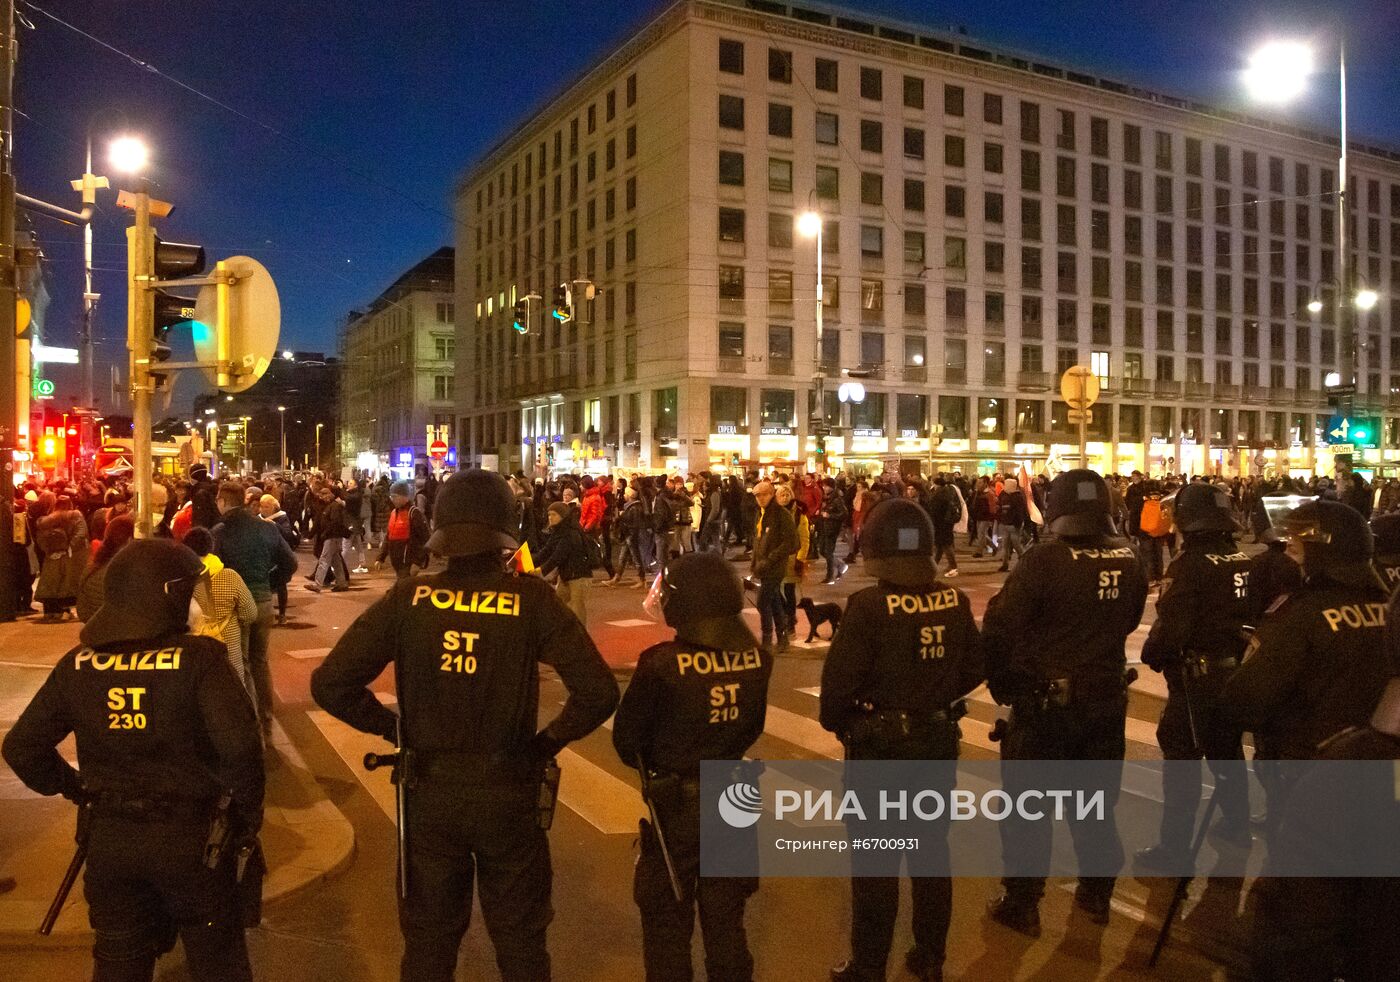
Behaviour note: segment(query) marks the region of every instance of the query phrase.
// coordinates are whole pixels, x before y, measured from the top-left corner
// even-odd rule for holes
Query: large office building
[[[388,473],[400,477],[412,476],[416,468],[429,466],[428,448],[438,439],[453,446],[456,397],[454,257],[452,247],[442,247],[410,268],[366,308],[350,313],[341,335],[341,364],[339,460],[342,465],[373,474]],[[455,450],[446,462],[456,464]]]
[[[1337,140],[1326,135],[1153,92],[944,35],[829,8],[749,0],[681,0],[664,11],[486,154],[457,184],[458,410],[464,459],[507,467],[701,469],[750,462],[814,462],[814,372],[825,368],[828,465],[870,469],[901,461],[965,469],[1075,457],[1079,438],[1057,384],[1068,366],[1088,365],[1102,388],[1088,425],[1090,463],[1103,469],[1233,474],[1328,471],[1326,376],[1341,367],[1337,276]],[[1400,154],[1352,142],[1347,201],[1356,284],[1377,291],[1380,302],[1356,315],[1357,413],[1377,419],[1376,449],[1359,449],[1358,467],[1400,460],[1400,185]],[[550,314],[553,287],[590,280],[600,292],[566,324]],[[804,211],[820,212],[824,331],[818,351],[816,324],[817,244],[795,228]],[[536,293],[527,334],[513,327],[514,303]],[[861,378],[863,401],[840,401],[842,372]]]

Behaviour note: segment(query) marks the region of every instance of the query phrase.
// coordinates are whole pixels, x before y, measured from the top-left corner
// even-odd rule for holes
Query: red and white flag
[[[1026,465],[1022,463],[1018,477],[1018,483],[1025,497],[1027,508],[1031,521],[1037,525],[1044,525],[1044,519],[1035,501],[1031,485],[1031,477]]]

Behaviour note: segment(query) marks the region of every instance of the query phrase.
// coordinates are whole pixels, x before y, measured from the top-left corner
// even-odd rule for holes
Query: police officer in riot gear
[[[238,894],[239,855],[251,855],[262,820],[264,781],[261,732],[251,701],[230,667],[222,642],[188,633],[189,604],[203,566],[193,552],[172,540],[150,539],[129,543],[110,561],[102,606],[81,630],[81,644],[60,660],[4,741],[3,758],[27,786],[44,795],[61,794],[91,810],[84,891],[93,930],[94,979],[98,982],[145,982],[153,977],[157,957],[181,939],[191,975],[200,980],[243,982],[252,979]],[[55,749],[71,732],[77,736],[79,770],[75,771]]]
[[[667,563],[659,587],[660,612],[677,637],[644,650],[615,716],[613,743],[623,763],[644,769],[644,786],[660,830],[643,820],[640,856],[635,869],[634,896],[642,915],[645,978],[659,982],[685,982],[692,978],[691,935],[697,907],[702,928],[707,978],[739,981],[752,979],[753,967],[743,924],[745,901],[757,888],[757,878],[699,877],[700,829],[699,779],[702,760],[740,760],[763,731],[771,660],[741,616],[744,604],[742,584],[733,566],[716,552],[687,553]],[[673,886],[660,834],[676,878]]]
[[[1378,576],[1387,590],[1394,596],[1400,585],[1400,513],[1389,513],[1372,519],[1371,526],[1374,538],[1374,558],[1373,563]]]
[[[1246,846],[1250,842],[1248,789],[1240,731],[1224,720],[1216,707],[1222,688],[1239,663],[1246,643],[1243,630],[1247,621],[1250,560],[1236,545],[1230,497],[1221,487],[1192,482],[1175,494],[1174,521],[1184,546],[1167,571],[1157,603],[1157,616],[1141,653],[1144,664],[1167,677],[1168,697],[1156,733],[1166,761],[1195,761],[1204,756],[1217,783],[1223,821],[1217,832],[1229,841]],[[1200,797],[1200,781],[1182,766],[1170,765],[1163,772],[1164,805],[1159,844],[1137,853],[1137,861],[1148,868],[1177,869],[1188,859],[1196,811]]]
[[[551,977],[545,934],[552,915],[549,849],[538,811],[543,766],[566,744],[590,733],[608,717],[617,703],[617,685],[588,633],[541,578],[505,571],[502,551],[516,548],[516,507],[504,477],[472,469],[449,478],[436,493],[430,551],[448,558],[446,570],[400,580],[350,627],[312,677],[312,696],[326,710],[359,730],[392,740],[398,726],[411,761],[407,806],[407,897],[400,900],[400,924],[405,940],[401,977],[412,982],[451,980],[471,912],[474,872],[500,972],[505,980],[542,980]],[[540,663],[557,671],[570,695],[560,713],[537,734]],[[390,664],[395,665],[399,715],[382,705],[367,686]]]
[[[1266,549],[1250,560],[1248,596],[1249,624],[1256,627],[1267,611],[1280,597],[1301,587],[1303,580],[1301,567],[1287,552],[1287,544],[1269,522],[1261,504],[1254,522],[1256,542],[1266,544]]]
[[[925,510],[909,499],[889,499],[876,505],[864,522],[860,543],[867,570],[878,582],[851,595],[823,670],[820,711],[821,725],[841,737],[848,760],[908,760],[941,762],[921,770],[921,788],[935,788],[947,795],[955,785],[960,733],[957,724],[961,699],[985,679],[981,642],[967,596],[938,580],[933,558],[935,532]],[[906,955],[906,967],[920,980],[941,979],[952,904],[946,822],[921,826],[919,851],[881,855],[852,879],[852,959],[831,972],[835,981],[883,980],[897,914],[900,861],[907,858],[912,879],[914,946]]]
[[[1130,543],[1113,535],[1107,486],[1096,472],[1080,469],[1059,474],[1049,485],[1046,523],[1053,537],[1030,548],[989,605],[983,622],[989,689],[997,702],[1012,707],[1001,749],[1004,763],[1022,760],[1122,760],[1125,748],[1126,694],[1125,641],[1141,621],[1149,585]],[[1000,831],[1009,874],[1002,881],[1006,892],[988,908],[992,919],[1032,937],[1040,934],[1039,903],[1044,891],[1044,877],[1024,872],[1048,865],[1052,830],[1046,823],[1004,822]],[[1074,845],[1081,860],[1100,868],[1116,867],[1122,860],[1121,843],[1112,827],[1099,837],[1076,831]],[[1114,876],[1081,876],[1074,900],[1098,924],[1107,923]],[[1019,793],[1023,777],[1014,767],[1004,773],[1008,793]],[[1119,782],[1105,779],[1103,790],[1110,805],[1116,802]]]
[[[1390,675],[1384,648],[1387,596],[1372,567],[1373,537],[1365,519],[1353,509],[1336,501],[1316,500],[1300,505],[1275,524],[1304,571],[1303,587],[1277,600],[1256,630],[1242,664],[1226,684],[1220,708],[1237,727],[1255,734],[1256,759],[1309,760],[1321,743],[1347,727],[1366,724]],[[1277,817],[1288,788],[1265,782],[1270,819]]]

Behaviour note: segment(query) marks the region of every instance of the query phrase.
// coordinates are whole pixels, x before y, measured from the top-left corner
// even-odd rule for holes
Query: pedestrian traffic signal
[[[529,319],[529,306],[527,298],[521,298],[514,305],[512,326],[515,331],[523,335],[528,333],[530,328]]]
[[[564,283],[554,288],[553,299],[553,317],[562,322],[567,322],[572,319],[571,300],[569,288]]]
[[[174,325],[193,320],[195,316],[195,305],[193,300],[173,295],[163,290],[152,290],[152,313],[150,359],[152,363],[165,361],[170,357],[171,349],[167,341],[168,332]],[[158,281],[198,275],[204,271],[206,264],[203,246],[162,241],[158,236],[154,236],[152,276]]]

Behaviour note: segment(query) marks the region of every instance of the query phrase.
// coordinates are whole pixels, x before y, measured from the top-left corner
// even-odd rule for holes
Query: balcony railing
[[[1261,386],[1251,385],[1245,385],[1242,390],[1242,401],[1249,404],[1257,404],[1267,402],[1269,394],[1267,389]]]
[[[966,368],[963,366],[945,366],[944,373],[945,383],[961,385],[966,383]]]
[[[1052,379],[1049,373],[1021,371],[1017,376],[1017,386],[1020,391],[1035,392],[1041,392],[1048,391],[1052,384]]]
[[[1181,396],[1182,390],[1182,383],[1177,381],[1157,379],[1153,381],[1153,393],[1155,397],[1173,398],[1177,398]]]
[[[740,356],[719,356],[717,366],[719,374],[744,374],[746,369],[746,362],[744,357]]]
[[[1145,398],[1152,393],[1151,380],[1143,378],[1123,378],[1121,382],[1123,396]]]
[[[1212,387],[1210,383],[1201,381],[1189,381],[1185,383],[1185,394],[1188,399],[1203,400],[1210,400],[1212,396]]]
[[[923,365],[909,365],[902,368],[904,382],[919,383],[927,383],[927,366]]]
[[[786,359],[772,358],[770,357],[768,361],[768,370],[771,375],[791,376],[793,373],[793,363],[790,358]]]
[[[1216,383],[1214,386],[1214,399],[1219,402],[1238,402],[1240,399],[1240,386],[1230,383]]]

